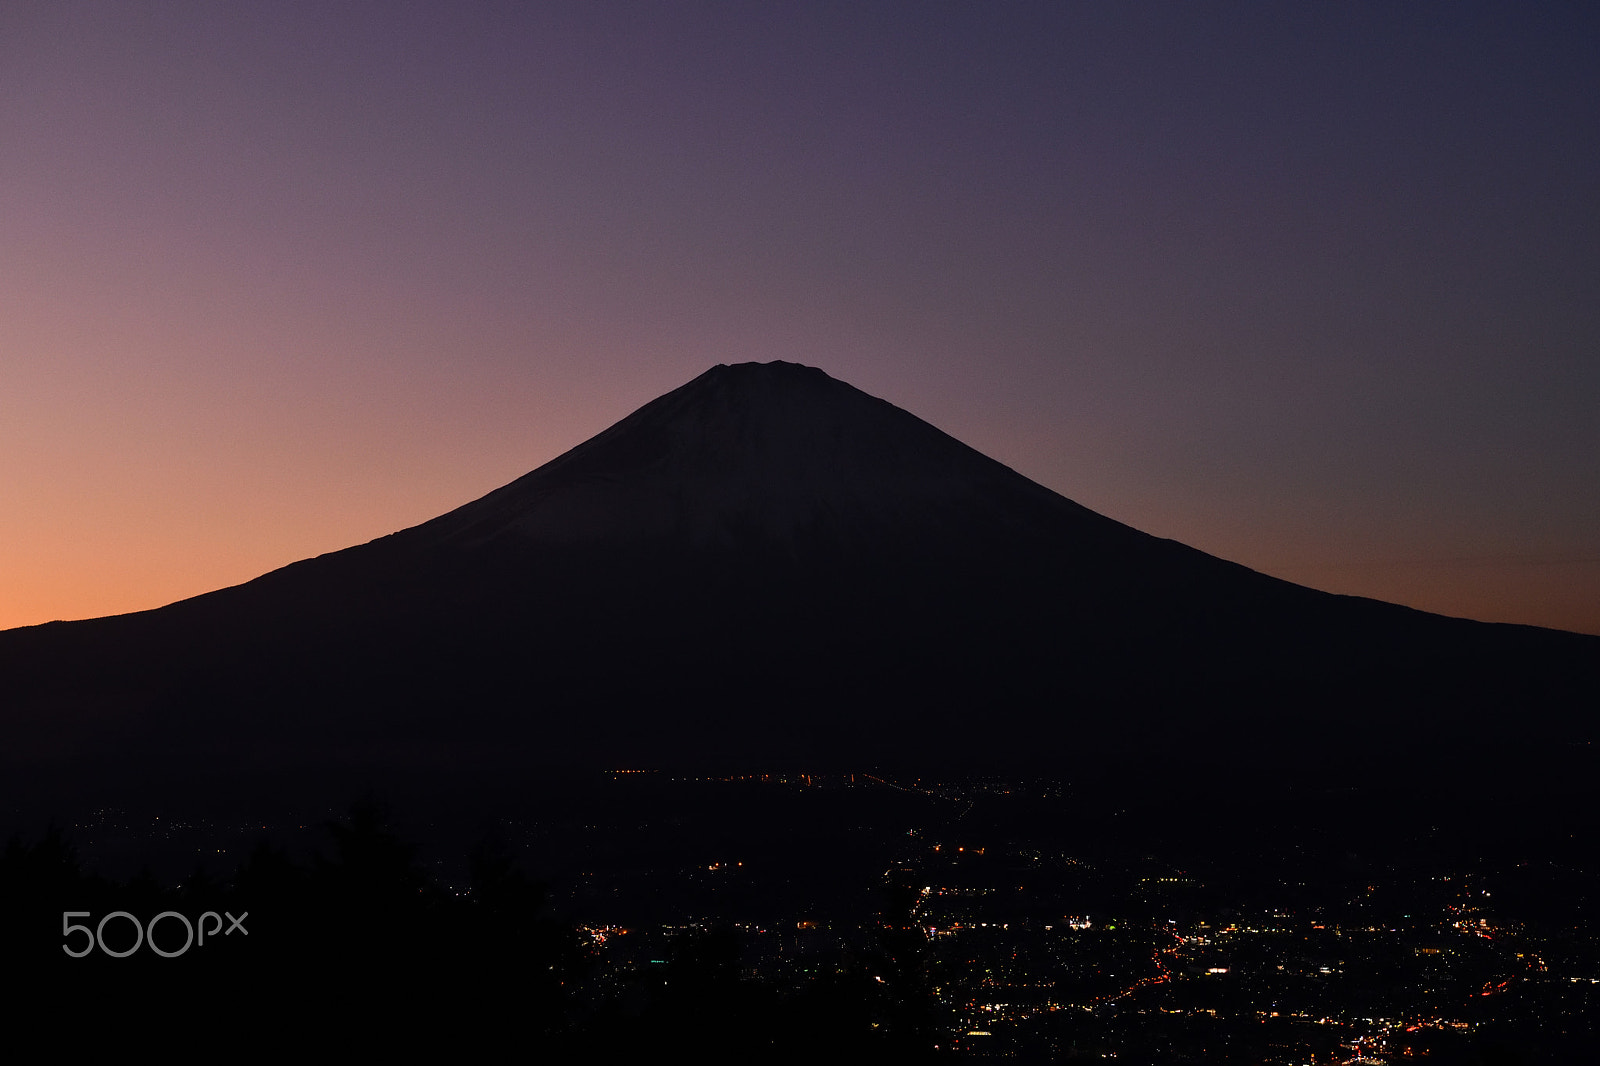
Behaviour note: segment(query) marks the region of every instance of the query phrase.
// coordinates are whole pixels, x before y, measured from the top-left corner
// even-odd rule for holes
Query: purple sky
[[[0,627],[152,607],[417,523],[509,481],[717,362],[782,359],[804,362],[894,402],[1076,501],[1117,519],[1294,581],[1460,615],[1600,631],[1600,8],[1585,4],[679,3],[0,3]]]

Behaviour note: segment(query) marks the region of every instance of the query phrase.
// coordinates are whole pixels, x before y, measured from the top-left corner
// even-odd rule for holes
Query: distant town
[[[1153,812],[1093,806],[1066,781],[898,778],[885,774],[758,773],[690,776],[622,768],[567,788],[564,802],[497,822],[505,854],[539,884],[544,918],[570,933],[574,953],[549,1026],[570,1036],[598,1026],[614,1033],[669,1013],[708,1031],[730,1024],[722,1007],[757,996],[769,1029],[786,1008],[828,1013],[844,1037],[950,1060],[1285,1063],[1558,1062],[1595,1040],[1600,1003],[1600,929],[1595,926],[1594,856],[1541,849],[1539,860],[1485,844],[1474,857],[1471,834],[1431,847],[1361,838],[1287,837],[1264,816],[1260,838],[1248,839],[1236,819],[1218,823],[1215,840],[1186,828],[1170,849],[1145,829]],[[101,810],[66,829],[87,869],[114,868],[133,854],[225,874],[269,838],[291,855],[311,855],[341,812],[284,823],[219,824]],[[442,894],[469,909],[479,888],[457,857],[417,849],[417,870]],[[456,839],[460,828],[419,821],[396,832]],[[256,935],[271,937],[270,907],[261,904]]]

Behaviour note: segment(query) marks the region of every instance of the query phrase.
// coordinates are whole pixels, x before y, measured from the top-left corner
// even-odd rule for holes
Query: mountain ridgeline
[[[1057,495],[897,408],[805,366],[772,363],[718,366],[504,488],[417,527],[153,611],[0,632],[0,720],[7,738],[4,769],[43,785],[154,780],[199,768],[220,778],[364,772],[506,776],[610,766],[1021,769],[1069,773],[1447,776],[1468,765],[1559,776],[1592,739],[1600,637],[1439,617],[1381,602],[1315,592],[1126,527]]]

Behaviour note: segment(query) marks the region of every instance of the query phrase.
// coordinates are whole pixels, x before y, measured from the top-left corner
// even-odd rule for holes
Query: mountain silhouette
[[[1542,767],[1590,739],[1600,668],[1600,637],[1440,617],[1381,602],[1316,592],[1145,534],[1076,505],[897,408],[813,369],[782,362],[718,366],[511,484],[429,522],[368,543],[293,564],[244,584],[141,613],[0,632],[0,722],[7,738],[2,770],[35,783],[139,782],[200,768],[220,778],[386,770],[497,776],[579,767],[647,766],[1024,768],[1118,772],[1397,773],[1450,774],[1463,765]]]

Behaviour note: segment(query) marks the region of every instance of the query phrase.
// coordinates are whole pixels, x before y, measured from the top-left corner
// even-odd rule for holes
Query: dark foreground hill
[[[370,772],[496,779],[603,766],[930,767],[1122,774],[1153,778],[1449,776],[1490,771],[1538,781],[1584,773],[1600,680],[1600,637],[1452,619],[1296,586],[1129,528],[1070,502],[896,408],[808,367],[778,363],[718,366],[510,485],[427,523],[357,547],[293,564],[249,583],[137,614],[0,633],[0,721],[8,779],[38,790],[149,785],[197,774],[231,782]]]

